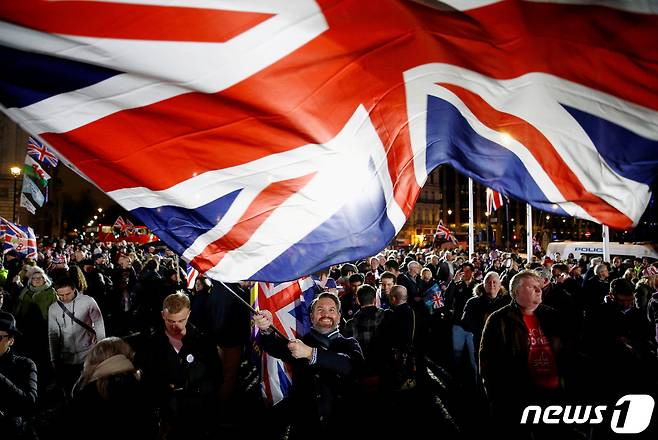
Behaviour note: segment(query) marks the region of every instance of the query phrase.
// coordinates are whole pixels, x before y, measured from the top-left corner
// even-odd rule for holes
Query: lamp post
[[[16,220],[16,198],[17,184],[17,180],[21,173],[21,168],[16,166],[14,166],[10,168],[11,175],[13,176],[13,213],[12,220],[15,224]]]

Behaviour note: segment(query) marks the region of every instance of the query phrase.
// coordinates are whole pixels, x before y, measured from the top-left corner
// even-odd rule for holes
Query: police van
[[[573,254],[574,258],[579,259],[581,255],[594,256],[603,256],[603,242],[588,242],[564,241],[562,242],[553,242],[548,244],[546,255],[553,257],[559,252],[562,258],[566,259],[569,254]],[[640,258],[647,257],[658,260],[658,245],[655,243],[644,242],[632,243],[626,243],[610,242],[608,248],[609,253],[611,257],[618,256],[625,258]]]

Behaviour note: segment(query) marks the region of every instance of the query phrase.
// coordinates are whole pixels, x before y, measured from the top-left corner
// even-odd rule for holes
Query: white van
[[[564,241],[562,242],[553,242],[548,244],[547,253],[550,257],[554,257],[556,253],[560,253],[562,258],[566,259],[570,253],[578,260],[582,254],[590,256],[603,256],[603,242],[588,242]],[[623,258],[636,258],[649,257],[654,259],[658,259],[658,246],[656,243],[642,242],[621,244],[617,242],[610,242],[608,249],[611,259],[615,256],[619,256]]]

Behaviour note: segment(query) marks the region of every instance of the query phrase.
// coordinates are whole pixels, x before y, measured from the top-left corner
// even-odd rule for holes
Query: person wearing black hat
[[[3,438],[21,439],[32,438],[29,434],[25,418],[36,408],[37,394],[37,371],[35,363],[28,358],[15,355],[11,350],[15,337],[21,334],[16,327],[16,321],[12,314],[0,311],[0,432]]]

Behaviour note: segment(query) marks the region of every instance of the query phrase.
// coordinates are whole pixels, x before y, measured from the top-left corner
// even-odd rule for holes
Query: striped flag
[[[453,235],[451,230],[443,225],[442,220],[440,220],[435,233],[435,239],[441,239],[446,241],[450,241],[454,243],[457,243],[457,239]]]
[[[20,206],[24,208],[29,212],[32,214],[36,214],[36,208],[32,202],[26,195],[25,193],[21,193],[20,202]]]
[[[25,0],[0,2],[0,52],[4,61],[2,110],[57,151],[60,156],[151,229],[177,253],[212,278],[225,281],[254,280],[288,281],[338,263],[377,254],[401,231],[432,169],[446,163],[484,185],[494,182],[500,192],[556,214],[580,217],[624,230],[636,225],[647,207],[658,171],[658,52],[658,16],[651,1],[475,1],[251,0],[219,2],[179,0],[65,1]]]
[[[3,254],[13,250],[21,254],[25,257],[36,258],[37,254],[37,250],[36,237],[32,228],[25,226],[15,224],[1,217],[0,218],[0,236],[3,248]]]
[[[46,188],[40,186],[26,174],[24,174],[23,179],[22,189],[22,193],[27,195],[26,196],[30,199],[38,206],[41,207],[45,204],[46,200]]]
[[[27,154],[35,159],[40,162],[55,167],[58,165],[59,160],[51,148],[43,144],[32,137],[29,137],[27,143]]]
[[[25,174],[30,176],[34,180],[39,182],[40,186],[44,187],[48,185],[47,184],[51,177],[43,168],[42,166],[29,155],[26,155],[23,170]]]
[[[128,224],[127,223],[123,218],[122,216],[118,216],[118,217],[113,225],[113,229],[115,228],[120,230],[122,232],[126,232],[128,228]]]
[[[504,205],[505,201],[502,195],[498,192],[490,188],[486,188],[486,211],[488,215],[492,215],[494,211]]]
[[[310,330],[311,326],[309,312],[310,303],[320,291],[319,288],[311,277],[305,277],[298,280],[281,283],[271,283],[261,282],[255,283],[252,289],[252,307],[261,310],[269,310],[273,316],[273,325],[289,338],[299,338]],[[286,396],[292,383],[293,378],[290,366],[260,350],[256,343],[257,354],[260,358],[261,376],[262,382],[261,387],[264,398],[271,405],[277,404]],[[254,329],[254,337],[257,341],[257,329]]]
[[[131,221],[130,219],[126,218],[125,221],[126,232],[132,232],[135,230],[135,226]]]
[[[186,278],[187,288],[189,289],[193,289],[197,278],[199,276],[199,272],[192,266],[188,264],[186,271]]]

